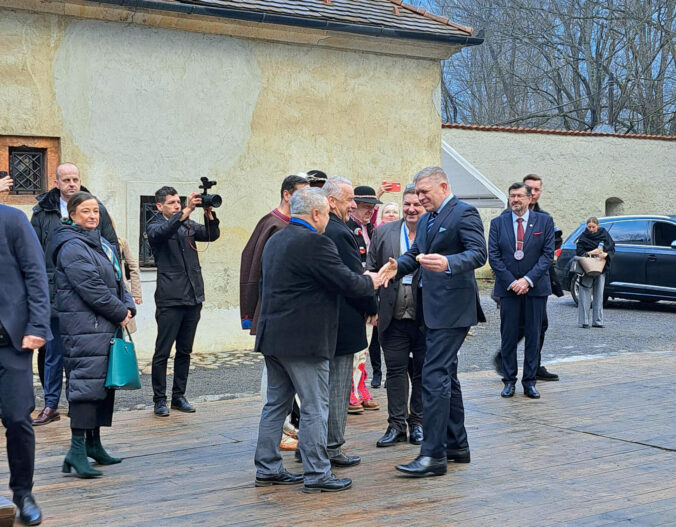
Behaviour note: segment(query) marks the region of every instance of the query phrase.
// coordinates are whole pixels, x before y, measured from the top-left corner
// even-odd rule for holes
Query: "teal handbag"
[[[133,390],[142,388],[138,369],[138,365],[133,342],[128,329],[118,328],[111,339],[107,375],[105,384],[106,388],[121,390]],[[124,339],[124,330],[129,340]]]

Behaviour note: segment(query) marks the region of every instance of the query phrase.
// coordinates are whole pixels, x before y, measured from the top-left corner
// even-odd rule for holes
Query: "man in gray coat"
[[[0,204],[0,268],[2,272],[2,286],[0,290],[0,403],[3,424],[6,429],[8,462],[10,471],[10,487],[13,492],[13,501],[19,508],[19,518],[25,525],[39,525],[43,516],[32,495],[35,449],[35,438],[30,415],[34,408],[32,365],[33,350],[38,348],[51,338],[47,280],[43,255],[37,238],[23,212]]]

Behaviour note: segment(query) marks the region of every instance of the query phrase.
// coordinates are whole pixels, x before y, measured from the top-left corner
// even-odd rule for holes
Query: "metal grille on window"
[[[13,181],[12,194],[36,194],[41,193],[44,189],[44,169],[45,151],[34,149],[10,148],[10,175]]]
[[[157,217],[161,216],[161,212],[156,209],[154,196],[141,196],[140,224],[141,228],[139,251],[139,263],[140,267],[156,267],[148,239],[147,233],[146,231],[147,225]]]

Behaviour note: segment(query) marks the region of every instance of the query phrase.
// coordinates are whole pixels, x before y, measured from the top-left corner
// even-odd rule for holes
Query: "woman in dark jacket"
[[[586,223],[586,228],[577,241],[576,254],[581,257],[591,256],[605,259],[605,265],[602,274],[596,277],[585,275],[581,276],[579,280],[578,309],[578,322],[581,328],[589,328],[588,318],[591,304],[592,314],[592,327],[603,328],[603,294],[606,274],[610,268],[611,261],[615,251],[614,242],[607,230],[600,226],[597,217],[590,217]]]
[[[119,463],[122,459],[111,457],[103,448],[100,438],[100,426],[111,426],[115,392],[105,387],[111,338],[119,327],[125,327],[135,314],[135,304],[122,282],[122,273],[114,248],[101,235],[97,228],[99,223],[99,205],[94,196],[85,192],[77,192],[68,201],[68,214],[72,225],[63,225],[56,228],[52,236],[51,255],[56,265],[56,302],[64,348],[64,362],[67,378],[66,390],[72,434],[71,447],[63,463],[63,472],[70,472],[74,467],[79,477],[88,478],[100,476],[101,472],[91,468],[87,456],[102,465]]]

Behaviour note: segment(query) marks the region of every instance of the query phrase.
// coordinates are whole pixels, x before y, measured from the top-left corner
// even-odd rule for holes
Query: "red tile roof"
[[[472,29],[452,22],[447,18],[438,16],[399,0],[180,0],[176,2],[169,0],[161,0],[167,3],[174,4],[179,3],[218,8],[233,9],[255,13],[269,14],[328,21],[396,30],[417,32],[425,34],[443,36],[472,37]]]
[[[631,134],[611,133],[587,131],[574,131],[554,129],[521,128],[517,127],[482,125],[472,125],[464,124],[444,123],[441,128],[460,129],[482,131],[509,132],[510,133],[527,133],[556,135],[579,136],[616,137],[623,138],[646,139],[672,141],[676,140],[676,136],[651,135],[643,134]]]

